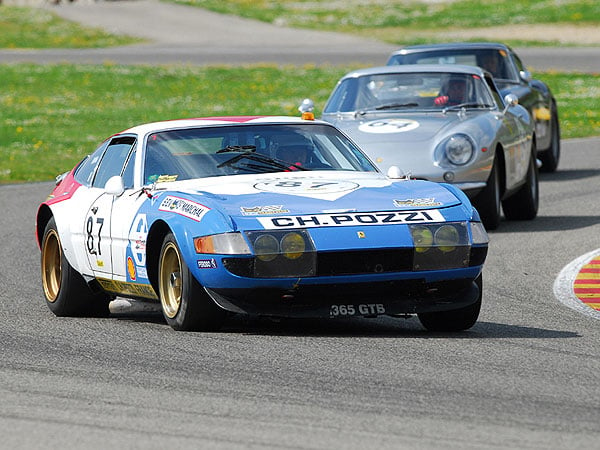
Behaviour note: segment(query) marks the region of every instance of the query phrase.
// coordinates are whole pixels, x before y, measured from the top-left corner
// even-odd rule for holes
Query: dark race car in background
[[[554,172],[559,164],[560,154],[560,128],[556,101],[549,87],[543,82],[533,78],[518,56],[509,46],[499,43],[445,43],[439,44],[407,46],[394,52],[387,61],[387,65],[422,64],[458,64],[479,66],[491,73],[502,95],[511,93],[517,96],[520,104],[529,111],[535,123],[538,157],[542,162],[541,171],[548,172]]]

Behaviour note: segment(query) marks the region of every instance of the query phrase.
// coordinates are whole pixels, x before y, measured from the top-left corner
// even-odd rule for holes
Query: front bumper
[[[306,318],[369,317],[381,315],[396,315],[443,311],[461,308],[477,302],[481,295],[479,285],[472,279],[462,279],[428,282],[423,279],[397,280],[359,283],[335,283],[312,285],[298,285],[288,289],[271,288],[245,289],[240,288],[234,289],[229,288],[205,289],[211,298],[223,309],[236,313],[283,317]]]

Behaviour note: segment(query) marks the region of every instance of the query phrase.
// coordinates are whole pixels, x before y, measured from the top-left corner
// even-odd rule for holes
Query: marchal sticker
[[[270,192],[290,194],[324,194],[344,192],[356,189],[359,185],[353,182],[347,181],[312,179],[291,179],[289,180],[279,180],[263,182],[255,184],[254,187],[258,190]]]
[[[397,133],[410,131],[419,127],[419,123],[417,121],[409,119],[382,119],[363,123],[358,128],[361,132],[383,134],[388,133]]]
[[[187,199],[172,196],[166,196],[161,203],[159,209],[161,211],[171,212],[176,213],[196,221],[200,223],[202,217],[211,209],[201,204]]]

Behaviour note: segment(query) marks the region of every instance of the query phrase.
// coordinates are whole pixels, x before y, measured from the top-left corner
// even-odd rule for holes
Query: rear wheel
[[[82,276],[68,262],[62,250],[62,244],[56,226],[54,217],[48,223],[45,229],[41,247],[41,272],[43,289],[49,309],[57,316],[108,316],[110,297],[104,293],[93,293]]]
[[[187,267],[172,233],[168,233],[164,240],[160,254],[158,280],[159,292],[164,318],[173,329],[183,331],[206,331],[219,329],[225,316],[225,312],[214,303],[206,293]]]
[[[477,321],[480,311],[482,300],[482,276],[480,275],[475,281],[479,288],[479,296],[476,302],[468,306],[459,309],[447,311],[427,313],[419,313],[418,318],[422,325],[429,331],[461,331],[472,327]]]
[[[539,203],[539,191],[538,172],[535,155],[535,149],[533,149],[526,177],[526,182],[521,189],[509,198],[503,201],[503,209],[505,216],[508,220],[529,220],[534,219],[537,215]]]
[[[498,159],[497,156],[494,160],[493,166],[486,186],[476,197],[473,201],[473,203],[480,215],[482,222],[487,230],[493,230],[499,227],[501,215],[501,198],[500,177],[498,171]]]
[[[556,111],[553,111],[551,125],[551,129],[552,137],[550,147],[545,151],[539,155],[539,158],[542,162],[541,171],[547,173],[556,171],[559,163],[560,155],[560,133],[558,116]]]

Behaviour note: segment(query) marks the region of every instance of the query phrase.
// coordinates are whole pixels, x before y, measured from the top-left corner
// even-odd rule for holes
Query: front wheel
[[[482,221],[486,229],[491,230],[497,229],[500,223],[501,213],[501,190],[498,158],[496,157],[494,160],[492,169],[485,188],[477,195],[473,201],[475,207],[479,213]]]
[[[551,131],[552,135],[550,147],[539,155],[539,157],[542,162],[541,171],[547,173],[555,172],[558,166],[560,157],[560,132],[558,116],[557,112],[555,110],[552,115],[551,126]]]
[[[183,259],[178,246],[172,233],[168,233],[164,239],[160,255],[159,264],[158,285],[163,314],[166,321],[173,329],[180,331],[206,331],[219,329],[225,316],[225,312],[215,304],[192,274]]]
[[[56,316],[108,316],[110,297],[104,293],[93,293],[82,276],[68,262],[62,249],[61,241],[54,218],[51,218],[45,229],[41,247],[41,273],[42,283],[47,305]]]
[[[502,202],[503,209],[505,216],[508,220],[533,220],[537,215],[539,204],[539,187],[538,172],[535,155],[536,155],[535,149],[533,149],[529,164],[528,170],[526,176],[526,183],[513,195]]]
[[[447,311],[427,313],[419,313],[418,318],[422,325],[429,331],[462,331],[471,328],[477,321],[480,311],[482,300],[482,276],[480,275],[475,281],[479,288],[479,297],[475,303],[459,309]]]

